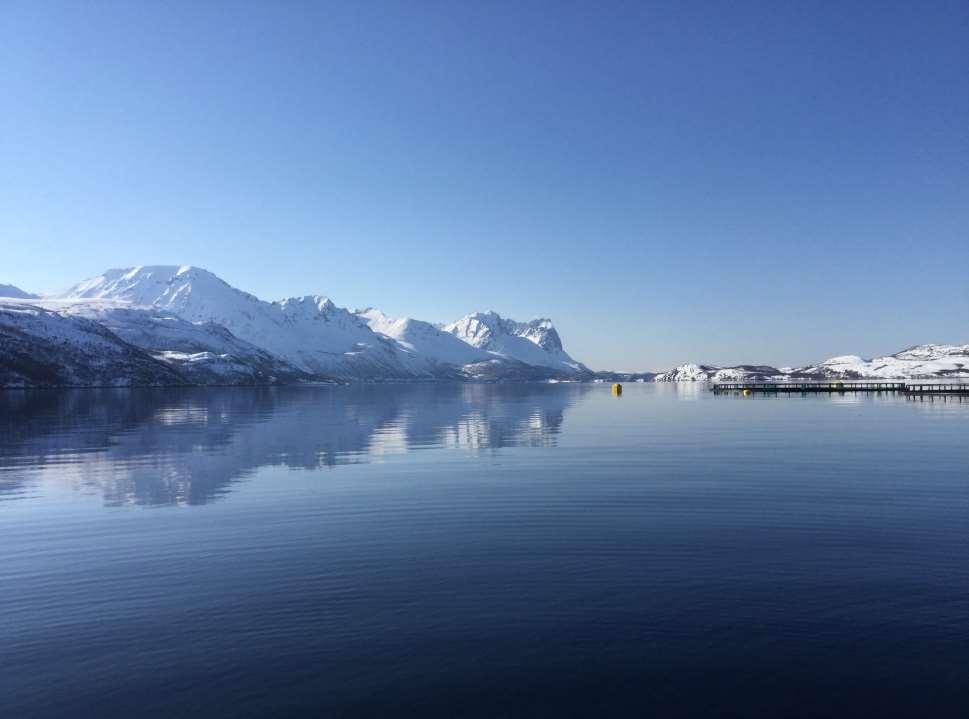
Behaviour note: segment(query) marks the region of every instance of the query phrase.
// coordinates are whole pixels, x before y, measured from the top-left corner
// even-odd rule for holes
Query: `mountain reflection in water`
[[[613,397],[609,385],[375,385],[289,388],[0,393],[0,718],[339,716],[343,717],[730,716],[965,716],[969,659],[969,483],[969,402],[956,398],[911,399],[897,394],[802,397],[715,395],[702,384],[644,383]]]
[[[479,453],[508,446],[554,446],[567,409],[592,388],[585,385],[480,385],[456,383],[336,387],[188,389],[108,389],[53,392],[0,392],[0,429],[5,439],[0,445],[0,499],[23,496],[53,468],[61,482],[66,476],[77,488],[98,491],[108,505],[136,504],[140,505],[203,504],[231,491],[231,485],[262,466],[281,466],[297,469],[316,469],[375,460],[388,454],[424,448],[452,448]]]

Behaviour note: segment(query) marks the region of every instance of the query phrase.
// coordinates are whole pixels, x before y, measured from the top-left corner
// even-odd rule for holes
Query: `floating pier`
[[[740,382],[712,383],[712,390],[716,393],[738,392],[742,394],[763,393],[786,393],[790,394],[827,393],[845,393],[849,392],[876,393],[888,392],[912,395],[969,395],[969,383],[921,383],[866,381],[867,382],[837,381],[835,382]]]
[[[954,384],[908,384],[904,392],[914,395],[969,395],[969,383],[963,384],[958,383]]]

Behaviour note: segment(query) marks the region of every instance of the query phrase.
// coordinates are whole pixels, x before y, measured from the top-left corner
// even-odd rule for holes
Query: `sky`
[[[552,317],[572,355],[595,369],[657,370],[685,362],[802,365],[839,354],[879,355],[924,342],[969,343],[969,2],[949,2],[432,2],[48,2],[5,0],[0,25],[0,280],[36,292],[54,292],[111,267],[193,263],[264,299],[323,293],[346,308],[377,306],[389,314],[444,322],[488,308],[514,318]]]

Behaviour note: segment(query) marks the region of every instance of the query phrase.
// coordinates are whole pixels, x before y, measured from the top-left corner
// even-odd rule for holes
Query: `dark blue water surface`
[[[325,388],[36,392],[0,392],[0,717],[504,716],[969,716],[969,401],[857,395],[794,397],[713,396],[704,386],[631,385],[619,399],[603,385],[452,385]]]

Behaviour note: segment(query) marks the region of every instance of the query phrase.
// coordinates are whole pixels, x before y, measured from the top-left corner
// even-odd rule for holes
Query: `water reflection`
[[[138,390],[105,389],[58,392],[0,392],[0,499],[23,497],[48,480],[66,481],[78,489],[98,492],[108,505],[202,504],[223,494],[248,473],[265,466],[314,469],[349,463],[375,461],[387,455],[432,446],[482,452],[509,446],[554,446],[567,409],[591,388],[579,385],[529,385],[499,386],[438,384],[274,389]]]

